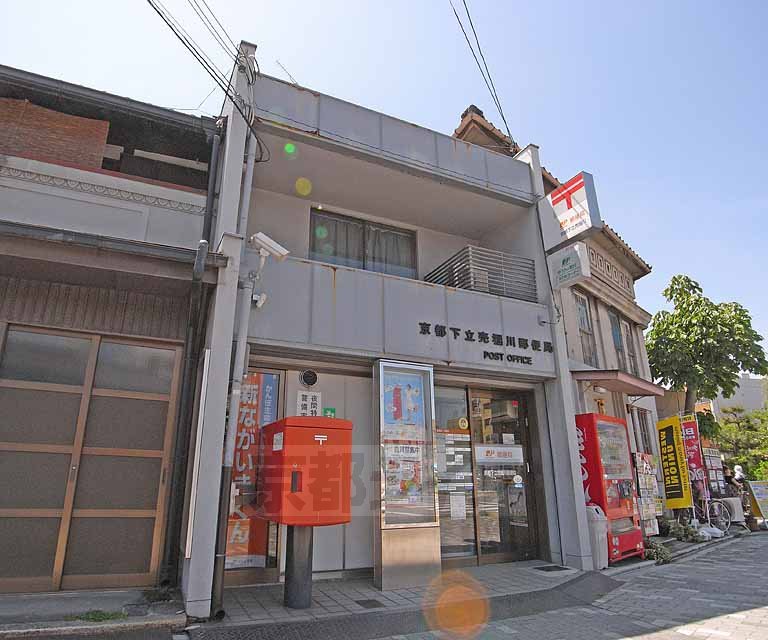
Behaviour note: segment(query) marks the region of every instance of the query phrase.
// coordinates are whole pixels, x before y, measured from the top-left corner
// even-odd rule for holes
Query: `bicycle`
[[[721,499],[705,499],[701,500],[697,500],[692,508],[680,509],[677,516],[677,520],[680,525],[685,526],[690,525],[694,518],[701,523],[706,522],[726,534],[731,525],[732,515],[726,504]]]

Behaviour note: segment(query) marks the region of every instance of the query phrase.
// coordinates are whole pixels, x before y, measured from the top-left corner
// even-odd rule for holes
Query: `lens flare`
[[[482,585],[469,575],[461,571],[445,572],[432,582],[425,596],[423,606],[425,617],[430,628],[434,631],[438,631],[452,638],[468,640],[477,636],[485,627],[489,619],[489,603],[485,590]]]
[[[290,142],[289,142],[284,145],[284,151],[286,155],[290,158],[295,156],[297,152],[297,148],[295,144]]]
[[[295,189],[298,195],[305,197],[309,196],[311,193],[313,188],[312,183],[308,178],[301,177],[296,180],[295,185]]]
[[[315,236],[319,239],[321,240],[327,238],[328,234],[328,230],[325,226],[321,225],[318,225],[315,230]]]

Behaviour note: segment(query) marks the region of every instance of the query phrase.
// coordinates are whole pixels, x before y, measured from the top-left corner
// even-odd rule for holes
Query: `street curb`
[[[692,544],[690,548],[682,549],[672,554],[670,563],[674,563],[689,557],[697,555],[710,549],[714,546],[727,546],[734,543],[748,534],[732,536],[716,539],[706,542]],[[624,567],[614,567],[601,571],[601,574],[609,577],[613,577],[657,565],[655,560],[647,560]]]
[[[74,635],[99,636],[116,632],[159,630],[167,629],[169,631],[183,629],[187,623],[186,614],[182,614],[147,616],[141,619],[131,619],[99,623],[85,623],[81,621],[55,621],[40,623],[25,623],[0,625],[0,640],[46,636],[70,636]]]
[[[371,640],[390,636],[395,632],[401,635],[433,631],[426,620],[434,608],[434,604],[426,608],[416,605],[390,610],[373,610],[355,613],[346,613],[310,619],[230,622],[213,622],[191,625],[185,629],[192,640],[242,640],[298,638],[305,640],[326,640],[331,637],[340,640]],[[541,590],[512,594],[494,595],[487,598],[489,621],[538,614],[565,608],[589,606],[597,599],[620,587],[622,583],[596,572],[586,572],[556,586]],[[461,601],[455,601],[455,606],[461,606]]]

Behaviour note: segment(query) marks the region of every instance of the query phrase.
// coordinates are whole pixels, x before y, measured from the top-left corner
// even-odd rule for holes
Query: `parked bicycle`
[[[690,525],[694,519],[701,523],[706,523],[726,533],[730,528],[732,519],[732,515],[726,503],[719,499],[713,499],[704,498],[694,502],[694,507],[678,510],[677,519],[678,523],[685,526]]]

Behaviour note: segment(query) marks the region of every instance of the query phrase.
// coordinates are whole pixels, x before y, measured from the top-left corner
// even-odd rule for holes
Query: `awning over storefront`
[[[651,382],[617,369],[607,370],[591,369],[587,370],[572,370],[573,380],[592,383],[596,386],[602,387],[610,391],[622,393],[632,396],[663,396],[665,389]]]

